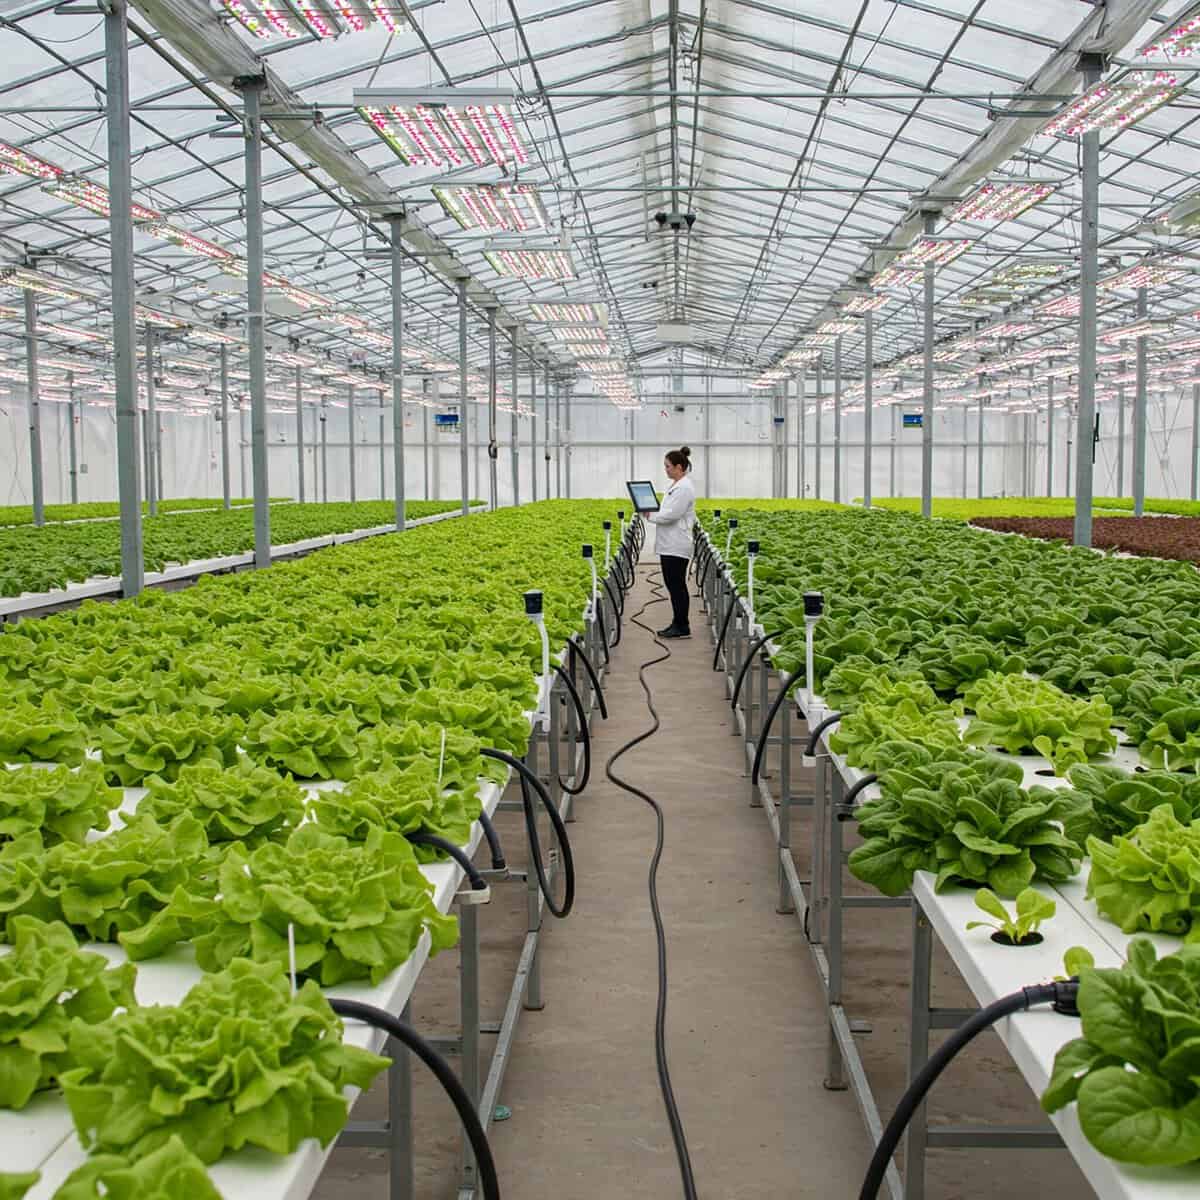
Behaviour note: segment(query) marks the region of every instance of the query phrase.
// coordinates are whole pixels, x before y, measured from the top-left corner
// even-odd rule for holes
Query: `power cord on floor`
[[[671,652],[648,625],[639,619],[650,606],[665,601],[660,574],[657,583],[651,575],[648,580],[655,593],[631,618],[632,622],[650,633],[663,653],[642,663],[639,668],[639,678],[653,722],[650,728],[619,747],[609,758],[605,767],[606,777],[614,784],[645,802],[656,815],[657,839],[649,870],[648,889],[657,945],[658,989],[655,1029],[656,1063],[660,1086],[681,1175],[685,1200],[697,1200],[697,1191],[685,1133],[672,1086],[666,1050],[666,1021],[668,980],[665,933],[657,890],[657,874],[664,848],[665,824],[662,808],[653,797],[614,773],[614,764],[625,754],[657,733],[661,724],[646,677],[647,669],[671,659]]]

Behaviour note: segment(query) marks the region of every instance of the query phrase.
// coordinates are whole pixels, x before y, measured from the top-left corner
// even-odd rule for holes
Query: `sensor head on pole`
[[[804,612],[806,618],[816,618],[823,615],[824,601],[823,593],[818,591],[811,591],[803,594]]]
[[[750,557],[753,557],[757,555],[759,551],[759,541],[751,538],[747,543],[747,552]]]
[[[739,523],[737,518],[730,518],[728,522],[728,527],[730,530],[738,528]]]
[[[626,515],[625,510],[618,510],[618,513],[617,513],[619,520],[624,521]]]
[[[602,522],[602,527],[604,531],[611,531],[612,527],[612,523],[609,519]]]
[[[539,618],[543,615],[543,595],[542,590],[527,590],[523,595],[525,612],[526,617]]]
[[[582,544],[582,556],[584,560],[593,559],[593,546],[590,544]]]
[[[717,520],[721,519],[722,510],[719,508],[714,509],[714,515]]]

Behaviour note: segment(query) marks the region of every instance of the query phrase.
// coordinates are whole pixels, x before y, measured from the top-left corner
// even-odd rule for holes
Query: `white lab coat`
[[[662,499],[659,511],[645,514],[647,520],[655,526],[655,552],[659,555],[673,556],[690,559],[693,551],[693,529],[695,522],[695,490],[690,476],[686,475],[668,488]]]

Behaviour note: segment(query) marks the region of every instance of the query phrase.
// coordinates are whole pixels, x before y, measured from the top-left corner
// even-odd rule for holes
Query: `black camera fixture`
[[[606,531],[611,531],[612,527],[612,523],[609,519],[602,522],[602,529]]]
[[[747,542],[747,554],[751,557],[755,557],[759,552],[759,541],[755,539],[749,539]]]
[[[728,528],[731,530],[738,528],[739,523],[737,518],[730,518],[728,522]]]
[[[585,544],[582,545],[582,558],[586,560],[593,558],[593,548],[592,544]]]
[[[654,218],[660,230],[669,229],[677,234],[686,230],[690,231],[696,220],[696,214],[689,212],[685,214],[673,210],[669,213],[661,211],[655,214]]]
[[[543,591],[534,589],[523,593],[525,615],[528,617],[534,617],[541,616],[543,612]]]
[[[811,591],[803,593],[804,613],[806,618],[816,618],[823,616],[824,600],[823,592]]]

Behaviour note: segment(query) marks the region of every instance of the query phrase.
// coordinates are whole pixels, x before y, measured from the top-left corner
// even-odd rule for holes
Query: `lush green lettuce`
[[[61,841],[83,842],[89,831],[108,829],[111,811],[121,804],[121,792],[107,785],[102,768],[94,762],[86,762],[76,770],[63,766],[52,767],[26,766],[0,771],[0,839],[12,839],[31,832],[39,832],[47,846]]]

